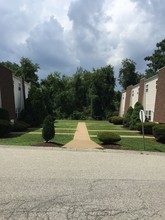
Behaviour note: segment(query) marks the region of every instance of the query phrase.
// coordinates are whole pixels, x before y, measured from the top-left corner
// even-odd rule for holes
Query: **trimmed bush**
[[[131,117],[131,119],[129,128],[132,130],[137,130],[137,124],[140,122],[139,115],[140,110],[143,110],[143,107],[141,103],[137,102],[134,107]]]
[[[114,116],[110,118],[109,121],[114,124],[117,125],[122,125],[123,123],[123,117],[118,116]]]
[[[120,134],[119,136],[118,134],[111,132],[99,132],[97,135],[98,139],[102,142],[104,143],[102,144],[113,144],[121,140]]]
[[[133,112],[133,108],[130,106],[128,109],[126,114],[123,120],[123,126],[125,127],[129,127],[130,126],[131,116]]]
[[[11,125],[9,121],[7,120],[0,120],[0,137],[4,137],[9,133],[11,129]]]
[[[48,115],[44,120],[43,124],[42,135],[43,139],[47,142],[52,139],[54,138],[55,134],[54,120],[53,119],[51,115]]]
[[[5,120],[10,121],[10,117],[8,111],[6,109],[0,108],[0,120]]]
[[[153,128],[156,124],[157,123],[151,122],[144,122],[144,134],[152,134],[152,130]],[[137,124],[138,132],[139,130],[141,134],[142,132],[142,124],[140,123]]]
[[[165,124],[161,124],[163,125],[155,125],[153,128],[153,134],[155,138],[159,141],[163,143],[165,143]]]
[[[22,121],[15,121],[17,122],[13,122],[15,123],[11,125],[11,131],[15,132],[19,132],[26,131],[30,126],[30,125]]]

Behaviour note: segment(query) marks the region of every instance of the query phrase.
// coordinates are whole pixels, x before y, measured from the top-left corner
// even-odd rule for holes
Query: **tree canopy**
[[[136,71],[136,63],[130,59],[129,59],[125,58],[127,59],[122,60],[122,66],[119,71],[119,76],[118,80],[120,85],[121,85],[123,89],[125,89],[130,85],[134,85],[138,83],[140,79],[141,75],[137,72]]]
[[[159,69],[165,66],[165,39],[160,42],[159,41],[156,45],[156,48],[151,56],[148,56],[143,59],[148,62],[147,67],[148,67],[145,72],[147,78],[148,78],[156,74]]]

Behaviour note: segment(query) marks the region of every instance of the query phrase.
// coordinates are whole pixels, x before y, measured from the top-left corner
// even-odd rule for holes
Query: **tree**
[[[37,70],[38,72],[39,66],[38,64],[33,64],[31,60],[28,58],[26,58],[22,57],[20,61],[20,71],[18,72],[18,76],[22,78],[22,86],[23,92],[24,108],[25,106],[25,98],[26,100],[25,93],[25,83],[24,85],[25,81],[27,82],[36,83],[37,83],[38,79],[38,76],[36,74]]]
[[[148,70],[147,68],[145,72],[146,73],[146,77],[148,78],[156,74],[157,71],[161,68],[165,66],[165,39],[160,42],[156,44],[156,50],[154,50],[153,54],[150,56],[145,57],[144,60],[150,62],[146,65],[148,66]]]
[[[128,109],[126,114],[123,120],[123,126],[125,127],[129,127],[130,126],[131,118],[133,110],[134,109],[130,106]]]
[[[119,71],[119,76],[118,80],[120,85],[125,89],[128,87],[126,86],[133,85],[137,84],[142,76],[143,75],[141,75],[137,72],[136,71],[136,63],[130,59],[124,59],[122,62],[122,66]]]
[[[100,68],[95,70],[94,68],[93,73],[92,84],[91,99],[92,117],[96,118],[98,117],[101,119],[106,117],[109,113],[114,111],[115,108],[114,103],[114,99],[115,95],[114,90],[115,84],[114,71],[112,66],[110,65],[108,65],[108,66]]]
[[[20,119],[33,126],[37,126],[41,124],[42,123],[44,119],[47,114],[46,107],[45,109],[44,97],[41,89],[42,88],[32,87],[29,93],[29,97],[26,99],[26,103],[24,111],[23,109],[20,115]]]
[[[55,134],[54,122],[52,116],[48,115],[44,120],[43,124],[42,135],[43,139],[47,142],[46,143],[53,138],[54,138]]]

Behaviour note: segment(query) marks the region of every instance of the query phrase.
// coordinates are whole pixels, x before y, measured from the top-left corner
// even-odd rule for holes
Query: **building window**
[[[148,92],[148,83],[146,86],[146,92]]]
[[[18,91],[21,91],[21,83],[19,83],[18,86]]]
[[[134,91],[132,91],[132,96],[134,96]]]
[[[151,110],[146,110],[145,113],[146,118],[150,121],[151,121]]]

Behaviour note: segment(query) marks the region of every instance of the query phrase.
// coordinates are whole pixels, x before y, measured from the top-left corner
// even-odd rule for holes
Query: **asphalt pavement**
[[[157,153],[111,150],[83,150],[31,147],[6,147],[0,146],[0,219],[7,220],[57,220],[123,220],[136,219],[145,220],[165,220],[165,154],[161,153]]]

